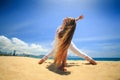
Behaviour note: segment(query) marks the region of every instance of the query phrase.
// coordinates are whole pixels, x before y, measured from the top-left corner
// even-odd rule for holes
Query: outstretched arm
[[[75,21],[77,21],[84,18],[84,16],[82,15],[78,16],[80,17],[75,18]]]

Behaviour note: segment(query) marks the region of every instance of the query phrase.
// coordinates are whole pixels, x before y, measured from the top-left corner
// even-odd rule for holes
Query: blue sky
[[[68,17],[77,17],[82,14],[83,16],[84,14],[84,19],[80,21],[77,23],[77,27],[73,38],[73,41],[79,49],[85,52],[89,55],[93,57],[120,57],[120,6],[120,0],[58,0],[8,0],[1,0],[0,5],[0,38],[1,42],[0,46],[4,51],[5,47],[7,50],[9,47],[6,48],[6,44],[5,40],[10,41],[10,45],[15,44],[21,43],[23,47],[23,45],[27,45],[27,48],[30,47],[29,50],[34,48],[39,49],[37,52],[32,51],[33,54],[41,54],[42,52],[46,53],[52,46],[50,45],[54,38],[55,33],[58,26],[61,25],[63,18]],[[19,49],[21,47],[17,48],[15,46],[19,46],[18,45],[14,45],[14,46],[15,47],[9,50],[15,49]],[[5,43],[4,44],[4,45],[1,44]]]

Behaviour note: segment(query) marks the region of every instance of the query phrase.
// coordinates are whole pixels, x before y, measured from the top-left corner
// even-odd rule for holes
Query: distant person
[[[66,17],[63,21],[62,25],[57,29],[55,38],[54,43],[54,45],[51,51],[41,59],[38,63],[41,64],[51,56],[54,55],[54,63],[57,67],[59,69],[62,71],[66,71],[65,67],[66,65],[66,61],[68,49],[69,49],[74,53],[80,57],[84,58],[85,59],[91,63],[91,64],[96,65],[97,63],[90,57],[81,51],[75,46],[73,42],[71,42],[76,26],[76,22],[81,19],[83,19],[83,16],[82,15],[77,18]]]

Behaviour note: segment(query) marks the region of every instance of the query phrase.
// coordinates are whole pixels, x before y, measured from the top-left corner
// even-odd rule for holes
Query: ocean
[[[120,61],[120,58],[93,58],[94,60],[99,61]],[[77,56],[69,56],[68,55],[67,60],[84,60],[84,59]],[[34,57],[33,55],[28,57],[37,58],[39,59],[43,57],[44,55],[39,56],[35,56]],[[52,57],[48,59],[54,59]]]
[[[94,60],[99,61],[120,61],[120,58],[93,58]],[[69,57],[66,59],[71,60],[85,60],[83,58],[75,57]]]

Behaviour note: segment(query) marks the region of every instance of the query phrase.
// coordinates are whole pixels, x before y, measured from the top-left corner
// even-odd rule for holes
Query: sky
[[[52,47],[51,43],[54,39],[55,34],[57,27],[61,25],[62,24],[62,20],[66,17],[72,17],[76,18],[80,15],[84,15],[84,19],[77,22],[77,26],[72,40],[79,49],[87,54],[92,57],[116,57],[120,58],[120,6],[120,0],[0,0],[0,50],[3,51],[7,51],[9,52],[15,50],[20,54],[21,53],[34,54],[34,55],[47,54]],[[74,55],[71,51],[69,55]]]

